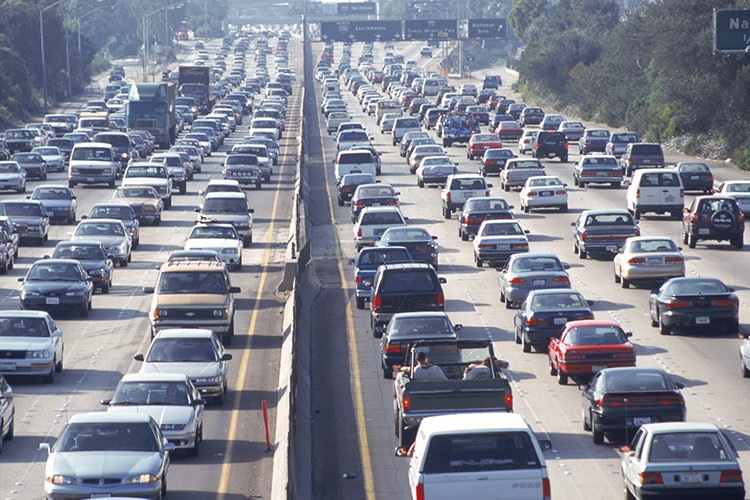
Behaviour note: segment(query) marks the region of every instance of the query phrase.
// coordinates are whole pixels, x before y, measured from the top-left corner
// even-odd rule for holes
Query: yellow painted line
[[[353,392],[360,455],[366,500],[376,500],[368,436],[367,432],[361,381],[360,367],[355,332],[354,318],[351,301],[347,301],[346,310],[346,320],[347,340],[350,353],[351,380],[353,387]],[[329,209],[329,215],[334,231],[335,240],[339,242],[335,221],[330,184],[327,180],[330,176],[329,165],[321,134],[321,148],[326,181],[325,183]],[[343,288],[347,282],[343,265],[344,259],[341,253],[341,244],[334,245],[338,264],[339,277]]]
[[[235,400],[231,413],[229,428],[227,434],[227,439],[217,491],[217,499],[223,499],[228,492],[229,482],[233,459],[234,444],[236,440],[240,410],[241,397],[237,396]],[[274,197],[266,241],[266,247],[261,261],[264,267],[270,263],[271,245],[274,234],[275,223],[281,192],[281,175],[285,162],[279,162],[281,167],[276,175],[276,193]],[[251,350],[247,344],[243,349],[243,353],[237,376],[237,383],[234,390],[239,396],[243,393],[248,369]],[[267,276],[266,270],[261,270],[258,288],[255,298],[255,304],[259,303],[262,297]],[[259,314],[259,308],[255,308],[252,313],[247,333],[248,339],[255,330]],[[285,155],[291,147],[287,145],[283,150]],[[296,101],[291,109],[296,109],[299,104]],[[282,150],[278,151],[281,155]]]

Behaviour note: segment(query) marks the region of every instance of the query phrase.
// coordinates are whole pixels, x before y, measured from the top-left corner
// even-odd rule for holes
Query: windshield
[[[126,206],[120,207],[94,207],[89,215],[90,219],[99,218],[110,218],[124,220],[128,220],[132,218],[130,208]]]
[[[188,405],[191,401],[189,394],[189,388],[185,383],[179,382],[158,382],[124,382],[119,384],[111,401],[111,405]]]
[[[158,194],[156,192],[153,188],[141,187],[136,188],[121,188],[115,191],[114,198],[151,198],[155,199],[158,198]]]
[[[187,271],[183,272],[175,272],[163,273],[160,277],[158,287],[159,293],[172,294],[194,294],[198,293],[219,294],[226,294],[228,291],[228,283],[226,278],[222,272],[196,271]]]
[[[147,355],[146,362],[214,362],[218,361],[218,356],[209,338],[165,338],[161,339],[155,339]]]
[[[107,161],[112,161],[112,151],[108,148],[96,148],[86,147],[84,148],[74,148],[71,157],[72,160],[84,160]]]
[[[247,214],[248,212],[247,204],[244,200],[237,198],[209,198],[204,201],[203,212],[241,214]]]
[[[79,225],[75,232],[75,236],[125,236],[121,223],[111,223],[96,221],[84,222]]]
[[[82,260],[104,260],[106,256],[102,248],[97,245],[65,245],[56,248],[52,256],[54,258],[60,258]]]
[[[20,168],[17,164],[1,163],[0,166],[0,173],[20,173],[21,169]]]
[[[190,234],[189,239],[199,238],[200,239],[212,239],[216,238],[227,239],[239,239],[236,231],[233,227],[227,226],[200,226],[194,228]]]
[[[23,216],[40,217],[42,213],[41,205],[37,203],[11,203],[7,202],[2,204],[5,215],[10,216]]]
[[[41,263],[33,266],[29,271],[26,277],[26,281],[80,281],[82,277],[79,267],[76,265],[68,263]]]
[[[22,318],[0,318],[0,337],[18,337],[41,338],[45,338],[49,337],[49,331],[45,320],[41,318]]]
[[[51,200],[55,199],[60,200],[68,200],[72,199],[72,193],[68,189],[64,188],[37,188],[33,194],[33,199],[42,199]]]
[[[159,446],[156,436],[148,423],[142,422],[131,423],[127,422],[119,423],[100,422],[102,423],[76,423],[67,425],[57,442],[55,448],[55,452],[102,451],[120,451],[155,452],[159,450]]]
[[[163,166],[155,166],[132,166],[128,168],[127,173],[127,177],[150,177],[157,178],[166,177],[165,172]]]

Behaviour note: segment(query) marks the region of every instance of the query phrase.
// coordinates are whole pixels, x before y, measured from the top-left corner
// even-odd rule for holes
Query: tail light
[[[357,237],[362,237],[363,233],[362,235],[362,230],[360,227],[357,232]]]
[[[403,351],[402,346],[399,344],[387,344],[385,347],[385,352],[388,353],[402,353]]]
[[[665,259],[665,263],[668,264],[676,264],[681,263],[684,261],[682,257],[666,257]]]
[[[690,222],[692,223],[696,223],[698,219],[698,214],[696,213],[692,213],[690,217]]]
[[[719,299],[721,300],[716,300],[712,301],[712,306],[717,307],[734,307],[738,305],[735,301],[728,299]]]
[[[376,295],[372,297],[372,299],[371,303],[374,310],[378,310],[381,306],[381,297],[378,295]]]
[[[628,260],[628,264],[633,265],[637,265],[644,264],[646,263],[646,259],[642,257],[635,257]]]
[[[402,404],[404,411],[404,412],[408,412],[410,409],[410,399],[407,397],[403,397],[402,400]]]
[[[447,202],[451,202],[451,194],[449,190],[446,194],[446,200]]]
[[[570,282],[569,278],[566,276],[559,276],[555,278],[555,282],[562,285],[568,285]]]
[[[568,192],[565,190],[558,190],[554,192],[556,193],[554,194],[559,195],[564,195]]]
[[[398,201],[396,200],[392,200],[388,201],[387,205],[391,206],[395,206],[398,205]]]
[[[543,318],[539,318],[532,316],[528,318],[527,318],[525,322],[528,326],[545,324],[545,319]]]
[[[357,201],[353,203],[354,208],[355,207],[364,207],[364,203],[360,201]]]
[[[582,241],[586,241],[587,237],[587,233],[585,231],[583,232],[582,232],[580,237]]]
[[[636,198],[640,198],[640,189],[637,189],[635,195]]]
[[[510,412],[511,410],[512,412],[513,401],[513,397],[511,393],[506,393],[504,397],[506,410]]]
[[[494,244],[490,244],[484,243],[486,244],[479,244],[478,247],[480,249],[492,249],[496,247],[496,245]]]
[[[684,189],[681,188],[680,191],[680,198],[684,197]]]
[[[437,302],[438,306],[443,307],[444,307],[445,299],[444,300],[444,295],[442,292],[437,295]]]
[[[732,470],[721,470],[720,483],[742,483],[742,471],[738,469]]]
[[[639,475],[641,485],[654,484],[664,484],[662,479],[661,473],[657,472],[640,472]]]
[[[510,285],[511,284],[519,284],[523,282],[524,281],[523,279],[519,277],[516,277],[509,280]]]
[[[537,193],[533,191],[530,191],[526,193],[528,197],[529,196],[536,196],[537,194]]]
[[[415,496],[416,500],[425,500],[424,483],[420,480],[417,484],[415,488]]]
[[[640,229],[637,229],[634,236],[640,236],[641,234]]]
[[[666,304],[667,309],[671,310],[676,309],[680,309],[687,308],[691,306],[691,302],[690,301],[682,300],[669,300]]]
[[[488,190],[486,190],[485,196],[488,197],[490,196],[490,191]]]
[[[565,361],[578,360],[582,359],[582,355],[581,355],[577,352],[572,350],[568,350],[564,355],[564,359]]]
[[[361,278],[358,274],[355,278],[355,283],[356,285],[360,285],[361,283]]]
[[[548,477],[544,477],[542,480],[543,492],[543,500],[551,500],[551,485],[550,481]]]
[[[567,140],[564,144],[564,148],[567,149],[568,149],[569,146],[568,145]]]

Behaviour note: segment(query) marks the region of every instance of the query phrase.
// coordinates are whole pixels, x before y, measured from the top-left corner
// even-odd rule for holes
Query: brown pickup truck
[[[578,254],[581,259],[585,259],[589,253],[613,253],[618,251],[628,237],[640,235],[640,229],[630,213],[625,209],[602,209],[598,210],[586,210],[581,213],[576,221],[572,223],[574,243],[574,253]]]

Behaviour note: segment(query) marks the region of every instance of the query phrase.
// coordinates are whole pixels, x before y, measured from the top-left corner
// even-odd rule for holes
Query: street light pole
[[[47,75],[44,39],[44,12],[54,7],[64,0],[57,0],[52,4],[44,8],[40,9],[40,38],[42,70],[43,74],[44,108],[44,112],[46,115],[48,108]]]

